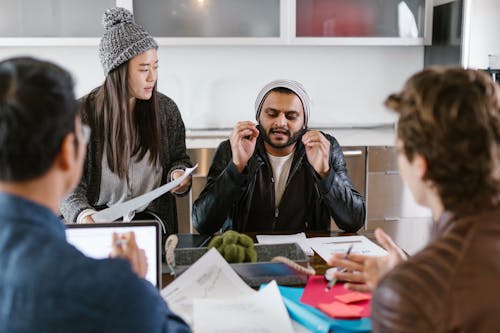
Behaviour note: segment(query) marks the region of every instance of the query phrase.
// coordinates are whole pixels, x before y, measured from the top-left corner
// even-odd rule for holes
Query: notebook
[[[142,221],[140,222],[131,222],[125,223],[121,222],[107,223],[83,224],[66,224],[66,233],[67,241],[78,249],[87,256],[98,259],[108,258],[111,251],[111,245],[113,232],[122,233],[134,231],[136,241],[139,247],[145,250],[148,264],[148,270],[145,278],[159,289],[161,286],[161,250],[160,246],[161,236],[161,225],[156,221]]]

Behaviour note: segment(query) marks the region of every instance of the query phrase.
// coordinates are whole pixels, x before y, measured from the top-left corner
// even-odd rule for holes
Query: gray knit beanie
[[[158,49],[158,45],[151,35],[141,26],[135,23],[133,14],[129,10],[119,7],[115,7],[106,10],[103,16],[103,25],[105,30],[99,45],[99,57],[104,70],[104,74],[107,76],[109,72],[136,56],[152,48]]]
[[[311,103],[310,98],[305,89],[299,82],[291,80],[281,79],[280,80],[276,80],[269,83],[262,88],[257,97],[255,102],[256,120],[259,121],[259,119],[263,103],[268,94],[272,89],[281,87],[286,88],[294,92],[298,96],[302,103],[304,111],[304,126],[307,127],[308,120],[310,115]]]

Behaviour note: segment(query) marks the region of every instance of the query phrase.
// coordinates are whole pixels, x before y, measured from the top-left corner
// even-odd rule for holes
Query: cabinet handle
[[[399,217],[384,217],[384,221],[398,221],[402,218]]]
[[[389,175],[399,175],[399,171],[395,170],[389,170],[384,172],[386,173],[384,174]]]
[[[344,156],[360,156],[364,153],[363,152],[362,150],[352,150],[348,151],[345,151],[343,152]]]

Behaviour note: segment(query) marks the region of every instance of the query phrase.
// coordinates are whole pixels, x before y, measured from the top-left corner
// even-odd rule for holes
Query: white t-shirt
[[[293,159],[293,152],[288,155],[284,156],[275,156],[267,154],[272,167],[274,181],[275,191],[275,207],[278,207],[286,186],[287,181],[290,171]]]

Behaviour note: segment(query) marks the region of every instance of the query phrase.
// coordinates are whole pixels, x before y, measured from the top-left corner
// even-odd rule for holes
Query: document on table
[[[256,237],[259,244],[276,244],[293,243],[297,243],[302,249],[306,255],[311,256],[314,254],[313,250],[310,246],[304,232],[290,235],[257,235]]]
[[[161,186],[156,189],[144,194],[122,203],[113,205],[113,206],[93,214],[92,217],[95,222],[112,222],[119,218],[126,216],[131,212],[139,208],[148,204],[155,199],[173,189],[180,184],[196,169],[198,165],[195,165],[194,167],[186,169],[184,175],[166,184]]]
[[[193,332],[200,333],[234,332],[243,333],[261,333],[271,332],[290,333],[294,332],[291,321],[288,314],[275,281],[273,280],[257,293],[244,296],[225,299],[205,299],[195,300],[194,305],[194,323]]]
[[[236,273],[215,248],[212,248],[184,272],[165,288],[161,292],[162,296],[168,304],[172,311],[180,316],[193,328],[193,302],[195,299],[222,298],[232,298],[247,295],[252,295],[257,292],[249,287]]]
[[[351,253],[373,256],[382,256],[387,255],[387,252],[382,248],[364,236],[340,236],[336,237],[320,237],[308,238],[308,241],[311,247],[327,262],[335,253],[346,253],[350,245],[353,245]]]

